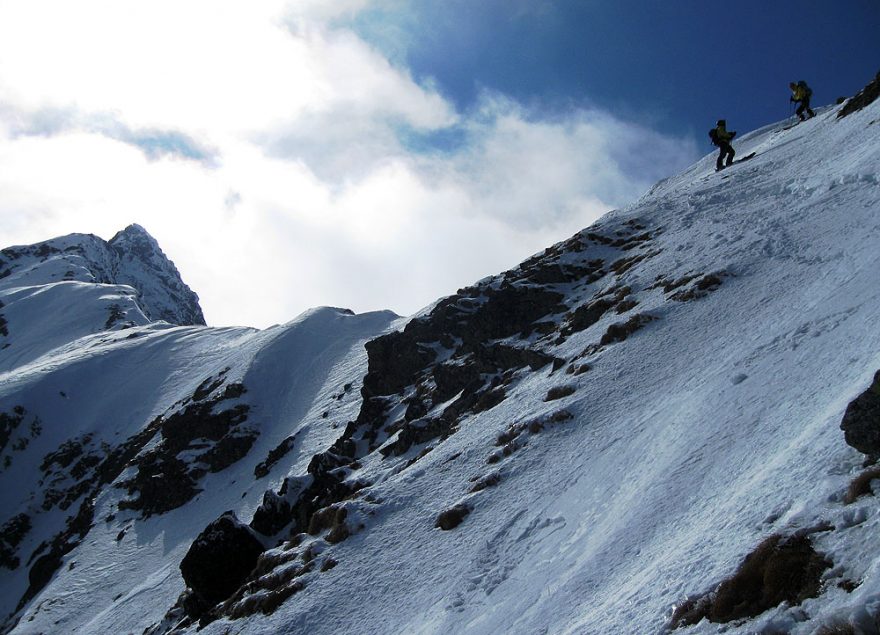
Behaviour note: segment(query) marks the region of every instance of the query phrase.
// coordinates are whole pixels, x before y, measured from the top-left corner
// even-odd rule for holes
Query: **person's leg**
[[[799,103],[799,105],[796,111],[796,114],[802,122],[805,120],[804,110],[807,108],[806,102],[802,100]]]
[[[735,151],[731,145],[727,145],[727,156],[726,165],[728,166],[732,164],[735,155]]]
[[[810,119],[811,118],[815,116],[815,112],[811,109],[810,104],[810,98],[808,97],[804,99],[802,108],[803,107],[805,109]]]
[[[719,154],[716,163],[716,171],[720,171],[723,167],[723,163],[726,152],[725,144],[720,144]]]

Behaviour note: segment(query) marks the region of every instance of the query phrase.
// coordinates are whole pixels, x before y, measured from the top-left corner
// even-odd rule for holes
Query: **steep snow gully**
[[[134,225],[109,242],[78,234],[0,253],[0,610],[8,633],[414,633],[765,634],[880,633],[880,506],[875,495],[880,461],[880,102],[863,99],[859,109],[828,108],[794,128],[781,121],[744,136],[734,145],[756,158],[715,174],[713,154],[652,188],[641,200],[501,274],[479,281],[410,318],[321,307],[268,330],[204,327],[196,299],[147,232]]]

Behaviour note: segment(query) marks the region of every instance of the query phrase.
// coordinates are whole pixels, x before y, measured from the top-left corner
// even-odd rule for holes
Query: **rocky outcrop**
[[[30,518],[27,514],[21,513],[6,521],[0,528],[0,566],[12,570],[16,569],[19,565],[19,559],[15,554],[15,550],[31,529],[31,522]]]
[[[628,221],[608,236],[596,227],[525,261],[516,269],[464,289],[438,303],[431,311],[410,321],[403,330],[367,342],[368,368],[361,388],[361,408],[355,420],[348,422],[342,435],[326,450],[313,456],[305,475],[286,478],[277,492],[267,491],[249,526],[266,540],[280,545],[259,556],[264,564],[290,562],[290,556],[273,555],[276,550],[287,551],[305,535],[327,547],[344,539],[361,525],[347,516],[349,507],[370,484],[357,476],[362,460],[375,453],[390,463],[389,472],[408,468],[459,429],[472,416],[499,406],[523,374],[546,369],[554,373],[567,363],[549,351],[567,336],[588,328],[610,311],[625,313],[638,304],[629,287],[618,280],[640,262],[660,252],[649,248],[655,232],[635,221]],[[242,587],[215,609],[215,614],[236,617],[271,609],[304,586],[307,568],[284,568],[283,583],[275,579],[271,571],[253,575]],[[278,459],[289,451],[295,440],[288,437],[255,468],[256,477],[266,476]],[[539,433],[546,424],[571,418],[566,414],[530,422],[510,445],[523,446],[528,435]],[[593,300],[578,309],[565,303],[573,287],[594,295]],[[651,319],[647,316],[634,316],[627,324],[619,341]],[[471,486],[477,492],[497,484],[501,477],[496,475]],[[460,508],[454,507],[439,526],[451,527]],[[592,286],[611,276],[616,282],[597,292]],[[196,617],[182,602],[173,610]],[[572,368],[579,374],[590,368],[586,363]],[[510,455],[501,448],[498,461]]]
[[[856,95],[847,101],[843,108],[838,113],[838,119],[849,115],[864,108],[880,97],[880,72],[878,72],[874,79],[870,82]]]
[[[197,296],[183,281],[174,263],[169,260],[153,237],[140,226],[133,223],[117,234],[107,243],[116,255],[115,283],[132,285],[139,293],[138,301],[148,318],[161,320],[180,325],[204,325],[205,321]]]
[[[144,517],[167,512],[189,502],[200,490],[197,484],[205,474],[221,471],[244,457],[257,439],[257,432],[245,426],[250,406],[236,402],[246,391],[241,383],[223,383],[228,368],[215,376],[209,377],[198,386],[191,399],[154,422],[161,434],[161,441],[135,460],[136,474],[118,485],[127,490],[129,496],[138,496],[120,501],[119,508],[139,510]]]

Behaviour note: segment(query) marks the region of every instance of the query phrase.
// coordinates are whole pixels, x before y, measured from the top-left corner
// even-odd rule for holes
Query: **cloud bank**
[[[663,135],[605,112],[575,108],[550,113],[486,91],[474,109],[460,113],[432,82],[417,82],[399,60],[394,63],[345,25],[369,5],[367,0],[244,3],[225,1],[156,2],[31,0],[27,3],[0,3],[0,244],[30,243],[78,230],[108,237],[132,221],[150,230],[200,297],[209,324],[266,326],[287,321],[311,305],[345,306],[359,311],[389,308],[405,315],[488,274],[498,272],[586,226],[608,210],[634,200],[655,181],[696,158],[692,141]]]

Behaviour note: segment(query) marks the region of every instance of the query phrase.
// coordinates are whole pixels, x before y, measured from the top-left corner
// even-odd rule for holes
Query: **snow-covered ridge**
[[[644,199],[508,271],[465,288],[410,320],[323,308],[268,331],[182,327],[153,323],[93,333],[0,377],[2,507],[0,553],[1,606],[13,632],[258,633],[660,633],[814,633],[845,622],[857,633],[876,633],[880,619],[880,508],[862,464],[880,454],[880,422],[874,416],[880,358],[880,249],[880,107],[876,102],[840,120],[837,107],[793,128],[783,121],[738,138],[737,153],[756,157],[716,175],[713,154],[657,186]],[[748,553],[761,579],[768,567],[800,583],[753,599],[734,575]]]

